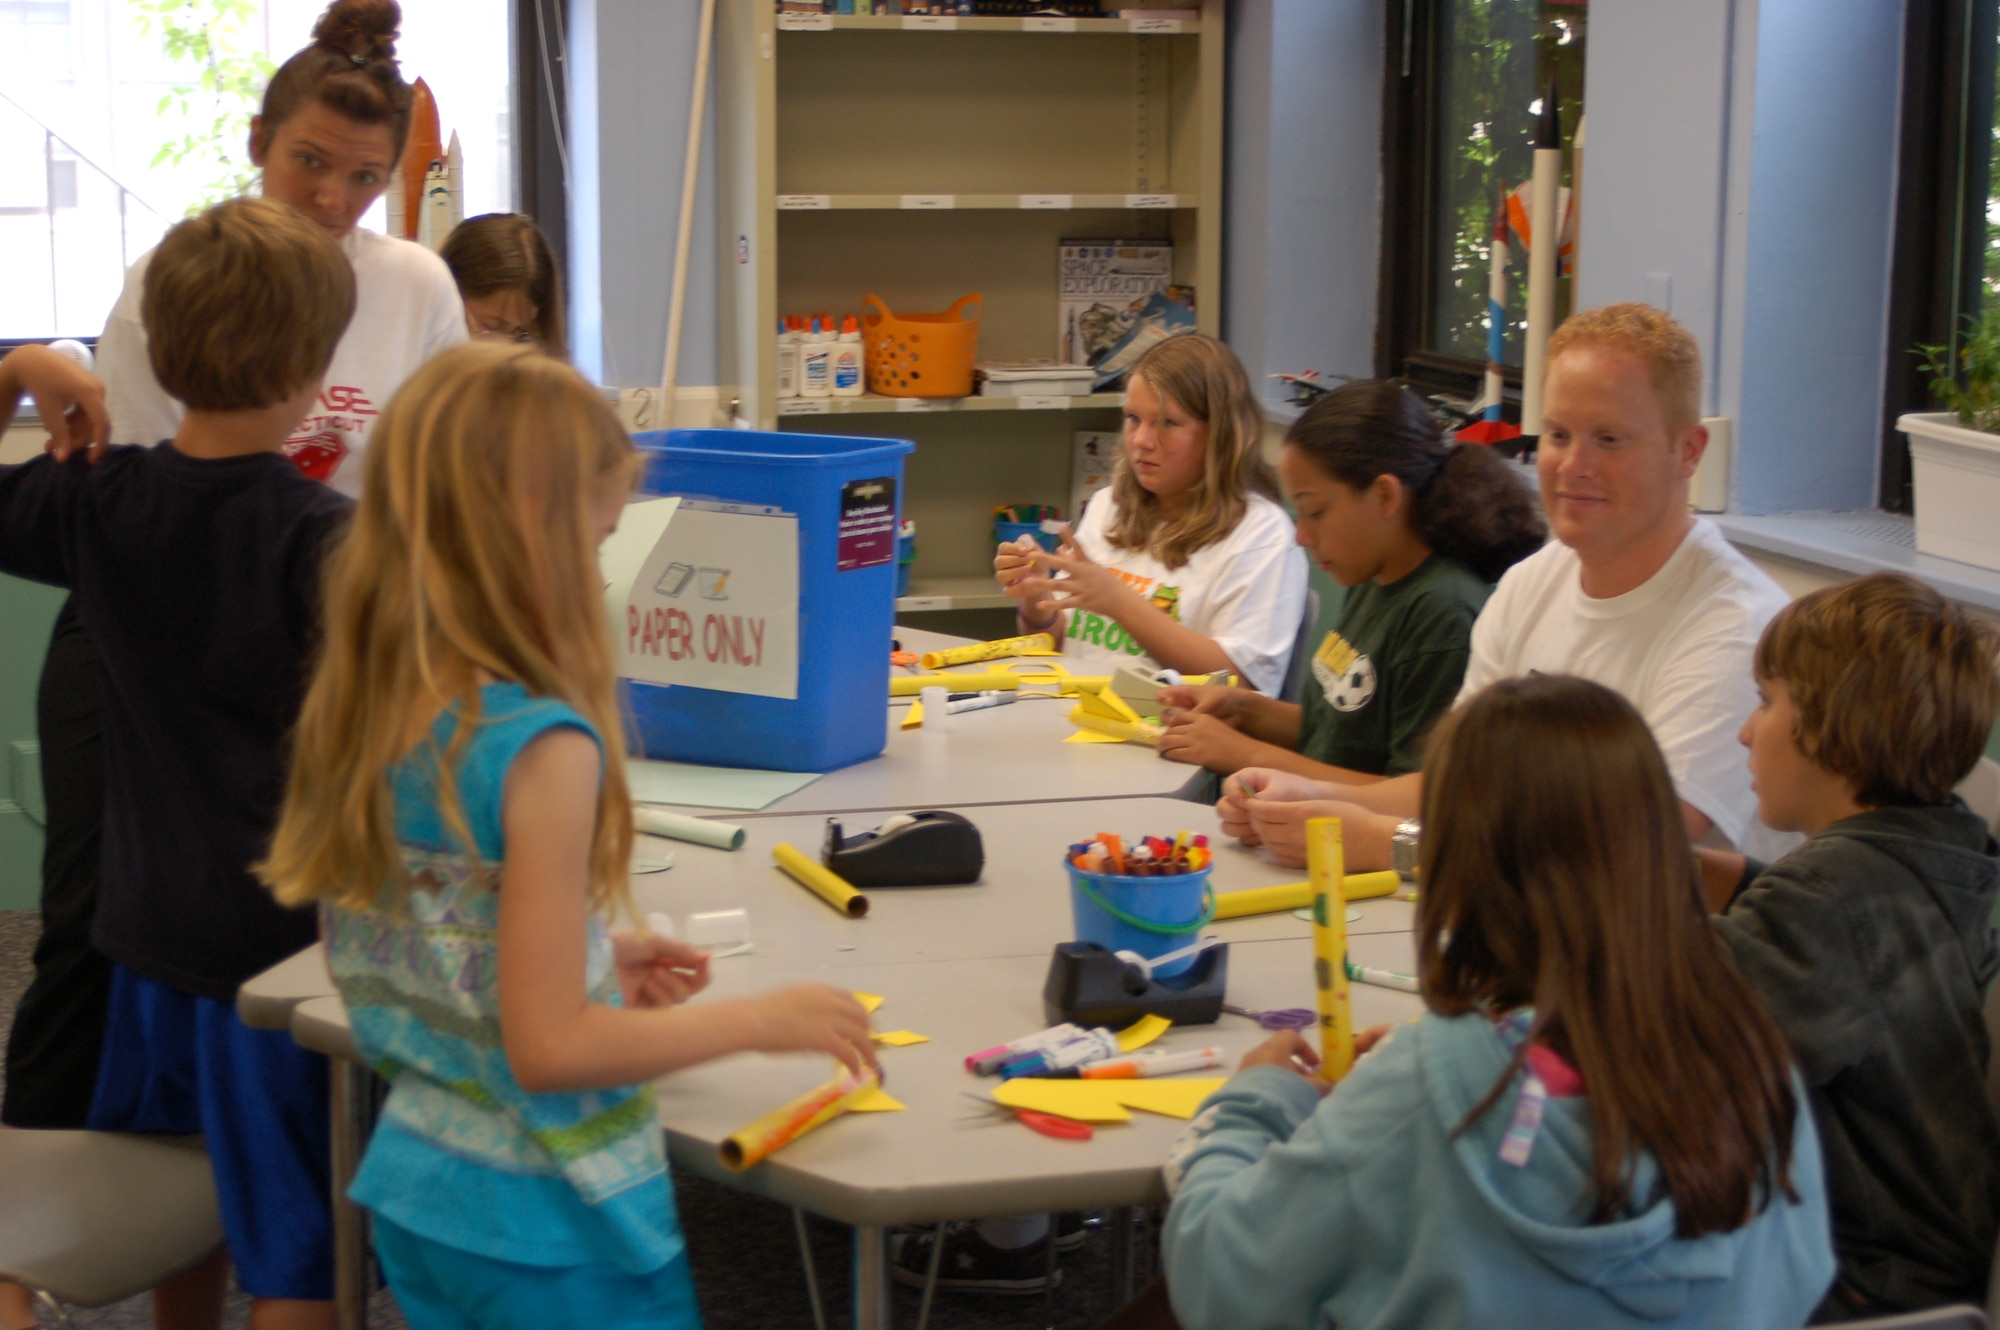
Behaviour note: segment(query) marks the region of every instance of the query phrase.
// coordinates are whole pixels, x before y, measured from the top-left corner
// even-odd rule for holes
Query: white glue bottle
[[[800,351],[799,393],[804,398],[823,398],[832,395],[832,364],[836,342],[823,327],[821,316],[815,315]]]
[[[797,336],[791,329],[792,319],[787,316],[779,316],[775,349],[776,397],[780,399],[793,398],[799,396],[799,348]]]
[[[859,397],[865,392],[865,377],[863,371],[863,347],[857,318],[850,314],[843,318],[838,340],[835,344],[832,365],[832,395],[842,397]]]

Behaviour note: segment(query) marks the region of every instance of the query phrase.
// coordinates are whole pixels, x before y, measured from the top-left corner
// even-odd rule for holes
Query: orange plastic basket
[[[868,389],[876,394],[898,397],[941,398],[971,395],[978,336],[978,315],[965,315],[965,307],[983,302],[981,294],[965,295],[942,313],[895,315],[880,298],[872,294],[865,297],[861,317]]]

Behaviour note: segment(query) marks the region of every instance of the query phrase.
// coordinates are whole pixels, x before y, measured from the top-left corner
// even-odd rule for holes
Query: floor
[[[813,1322],[790,1210],[696,1178],[676,1178],[678,1201],[708,1330],[812,1330]],[[1043,1298],[939,1293],[929,1323],[938,1330],[1016,1330],[1027,1327],[1078,1330],[1093,1326],[1112,1310],[1106,1236],[1092,1232],[1081,1251],[1062,1256],[1063,1281],[1053,1300],[1053,1320],[1043,1319]],[[847,1228],[810,1218],[808,1229],[830,1328],[847,1326],[851,1245]],[[19,995],[28,982],[37,922],[33,912],[0,910],[0,1041],[4,1041]],[[144,1298],[75,1316],[79,1330],[144,1330],[152,1325],[149,1304]],[[405,1330],[405,1322],[387,1291],[378,1291],[371,1302],[370,1330]],[[915,1326],[919,1300],[915,1290],[898,1288],[895,1325]],[[235,1330],[247,1322],[247,1301],[233,1296],[225,1325]]]

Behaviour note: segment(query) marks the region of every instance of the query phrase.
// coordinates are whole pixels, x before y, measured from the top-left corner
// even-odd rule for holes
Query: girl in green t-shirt
[[[1422,743],[1433,721],[1452,705],[1469,660],[1471,625],[1501,573],[1543,545],[1547,531],[1528,486],[1489,448],[1451,443],[1425,404],[1409,391],[1385,380],[1344,385],[1313,404],[1288,431],[1278,467],[1284,490],[1296,513],[1296,539],[1335,582],[1349,589],[1330,631],[1314,649],[1300,704],[1229,687],[1175,687],[1161,692],[1168,709],[1160,754],[1226,775],[1248,766],[1272,767],[1326,781],[1367,782],[1420,769]]]

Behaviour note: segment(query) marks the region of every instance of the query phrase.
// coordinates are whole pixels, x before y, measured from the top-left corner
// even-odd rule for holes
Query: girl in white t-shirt
[[[1275,694],[1283,687],[1305,605],[1306,569],[1272,471],[1259,452],[1263,418],[1243,368],[1224,343],[1204,335],[1186,334],[1159,342],[1131,370],[1124,402],[1124,444],[1110,489],[1097,495],[1058,552],[1004,545],[995,557],[996,578],[1016,600],[1023,632],[1051,632],[1067,654],[1101,666],[1167,667],[1184,673],[1234,672],[1260,691]]]

